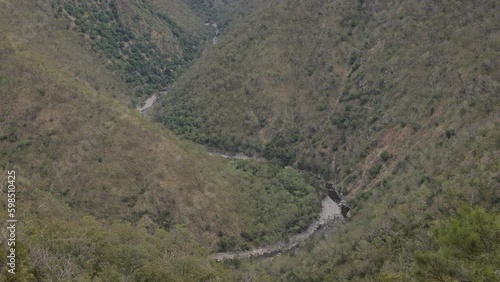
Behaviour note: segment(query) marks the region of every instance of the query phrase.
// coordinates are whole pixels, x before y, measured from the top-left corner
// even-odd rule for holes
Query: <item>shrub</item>
[[[389,152],[385,151],[384,151],[380,154],[380,158],[382,162],[385,162],[389,160],[392,156]]]

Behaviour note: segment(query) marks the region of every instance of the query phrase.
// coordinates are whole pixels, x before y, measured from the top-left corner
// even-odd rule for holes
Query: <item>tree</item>
[[[497,213],[490,214],[483,207],[461,207],[456,217],[441,221],[432,229],[433,237],[433,249],[426,251],[417,253],[414,274],[419,280],[452,281],[498,281],[500,269],[500,215]]]

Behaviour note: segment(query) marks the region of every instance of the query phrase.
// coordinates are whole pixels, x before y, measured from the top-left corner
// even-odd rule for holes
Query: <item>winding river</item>
[[[268,257],[278,255],[282,252],[290,250],[295,247],[301,242],[308,238],[316,232],[322,227],[328,225],[332,226],[338,223],[343,222],[344,218],[341,212],[341,207],[328,196],[322,201],[322,209],[319,218],[308,227],[308,229],[298,234],[290,236],[287,241],[278,242],[267,246],[261,247],[246,251],[217,253],[212,256],[215,260],[220,261],[227,259],[259,257],[266,256]]]
[[[298,246],[299,243],[316,234],[323,233],[329,233],[334,231],[336,226],[344,221],[348,216],[350,208],[345,203],[340,194],[336,190],[334,185],[321,179],[321,182],[325,184],[328,189],[328,195],[322,201],[322,209],[319,218],[315,221],[303,232],[290,236],[287,240],[265,246],[252,249],[247,251],[243,251],[219,253],[212,255],[212,258],[218,261],[228,259],[258,257],[271,257],[279,255],[283,252],[291,250]],[[213,156],[218,155],[227,159],[252,159],[258,161],[265,161],[265,159],[250,157],[240,153],[232,155],[233,154],[215,153],[208,153]]]
[[[336,190],[333,184],[320,179],[324,184],[328,190],[328,195],[322,201],[322,208],[318,219],[311,224],[306,230],[298,234],[292,235],[286,240],[265,246],[252,249],[247,251],[243,251],[219,253],[212,255],[213,260],[221,261],[227,259],[259,257],[271,257],[279,255],[283,252],[288,251],[298,246],[299,243],[316,234],[325,234],[333,232],[336,226],[344,221],[348,216],[349,208],[345,203],[341,196]],[[227,159],[251,159],[257,161],[267,161],[261,158],[250,157],[240,153],[234,154],[209,152],[209,155],[213,156],[217,155]],[[143,106],[136,109],[146,116],[148,111],[155,103],[159,95],[163,95],[167,92],[161,92],[148,98]]]

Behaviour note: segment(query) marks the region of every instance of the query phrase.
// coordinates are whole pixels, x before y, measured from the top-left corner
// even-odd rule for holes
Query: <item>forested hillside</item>
[[[66,18],[66,28],[81,33],[85,39],[86,43],[103,58],[110,69],[119,70],[126,82],[134,86],[132,103],[140,102],[144,100],[146,96],[163,89],[177,77],[186,67],[192,59],[198,55],[203,47],[203,42],[209,31],[203,26],[203,22],[181,1],[109,1],[91,1],[57,0],[51,2],[51,6],[55,13],[55,18]]]
[[[451,116],[459,114],[461,102],[472,98],[484,101],[492,98],[498,76],[493,70],[497,60],[494,1],[489,4],[454,6],[442,11],[447,5],[417,3],[357,4],[310,2],[306,4],[290,1],[285,1],[241,21],[204,59],[193,66],[172,88],[171,94],[164,98],[163,108],[157,110],[157,118],[176,132],[200,143],[230,151],[241,150],[277,159],[284,164],[295,164],[302,168],[319,172],[326,176],[342,178],[358,173],[363,169],[359,166],[367,157],[383,134],[393,134],[413,143],[433,123],[433,128],[442,133],[453,128]],[[476,20],[467,25],[466,13],[479,14]],[[412,134],[408,137],[401,136],[405,130]],[[443,69],[443,62],[448,63],[448,69]],[[485,102],[489,108],[497,105]],[[478,82],[479,76],[485,82]]]
[[[431,227],[445,225],[443,218],[454,217],[462,206],[484,207],[470,212],[495,223],[488,234],[463,235],[456,243],[470,236],[498,238],[499,182],[499,116],[500,99],[498,91],[500,76],[498,71],[500,39],[498,5],[496,1],[469,2],[465,1],[351,1],[279,1],[267,9],[244,18],[235,25],[202,60],[197,62],[173,86],[156,111],[155,118],[181,136],[223,151],[241,151],[274,160],[278,163],[316,172],[334,181],[349,199],[354,207],[352,219],[332,238],[292,257],[281,257],[262,269],[270,271],[273,279],[287,280],[371,280],[377,277],[395,281],[402,281],[433,274],[435,279],[465,279],[494,281],[499,245],[490,241],[481,252],[490,250],[485,268],[477,271],[470,267],[473,256],[460,257],[454,262],[452,253],[419,261],[417,252],[436,250],[442,246],[431,245]],[[418,261],[432,268],[422,272],[416,271]],[[451,242],[438,235],[438,245]]]
[[[17,240],[17,275],[7,275],[7,213],[1,212],[0,281],[500,281],[500,71],[500,4],[496,0],[468,1],[298,1],[96,0],[88,1],[66,0],[0,0],[0,179],[2,212],[8,209],[6,170],[16,170]],[[256,258],[215,261],[214,253],[250,250],[288,239],[305,230],[317,219],[326,191],[320,177],[341,191],[351,208],[350,218],[289,250]],[[148,117],[133,109],[152,95],[164,92]],[[213,45],[213,28],[205,23],[216,23],[222,32]],[[227,157],[238,153],[257,158],[237,159]]]
[[[241,0],[224,1],[216,0],[185,0],[186,3],[192,7],[193,11],[210,23],[217,23],[220,28],[224,31],[225,29],[230,27],[239,19],[259,11],[263,8],[268,6],[273,1],[257,0],[253,0],[249,1]]]
[[[60,8],[49,3],[26,1],[0,1],[0,98],[0,154],[2,193],[0,197],[2,230],[6,230],[7,208],[7,170],[16,172],[18,224],[16,276],[7,275],[7,233],[2,233],[0,262],[2,271],[0,281],[164,281],[230,280],[231,272],[223,270],[209,258],[213,252],[245,249],[281,240],[304,229],[318,214],[322,192],[315,180],[307,178],[296,170],[271,164],[227,159],[209,154],[205,148],[179,139],[160,125],[151,122],[134,109],[128,107],[137,86],[135,82],[128,82],[124,71],[114,67],[128,61],[122,58],[111,64],[105,50],[94,47],[100,39],[89,39],[87,35],[97,30],[99,21],[92,20],[88,32],[84,33],[75,26],[71,17],[59,15]]]

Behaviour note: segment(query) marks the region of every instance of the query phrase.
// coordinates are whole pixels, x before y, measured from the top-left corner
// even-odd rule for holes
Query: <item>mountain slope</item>
[[[467,2],[405,1],[243,1],[14,1],[0,0],[0,165],[3,171],[16,170],[18,217],[18,276],[6,276],[6,243],[0,253],[1,280],[138,281],[325,281],[498,280],[500,219],[499,53],[498,4],[494,1]],[[317,215],[323,192],[314,180],[290,166],[316,173],[334,182],[350,202],[352,218],[325,239],[310,240],[272,260],[225,261],[220,264],[210,259],[212,252],[246,249],[285,239],[305,228]],[[169,90],[155,110],[154,118],[173,130],[174,134],[129,107],[168,85]],[[174,133],[220,151],[241,152],[265,157],[271,161],[227,160],[189,141],[179,139]],[[202,23],[208,19],[227,27],[219,42],[204,50],[209,31]],[[3,188],[0,203],[5,211],[8,201]],[[6,227],[7,214],[1,213],[2,228]],[[0,180],[4,188],[7,178],[2,172]]]
[[[215,0],[187,0],[186,2],[192,9],[195,12],[209,22],[216,23],[223,32],[227,28],[229,28],[241,18],[266,7],[271,2],[260,0],[252,0],[248,1],[240,0],[225,1]]]
[[[324,4],[313,2],[303,5],[289,0],[249,17],[223,38],[204,60],[198,62],[177,82],[156,112],[156,118],[174,131],[200,143],[231,151],[244,150],[277,159],[283,164],[292,164],[341,180],[347,178],[369,180],[369,170],[382,151],[377,146],[387,149],[388,153],[410,147],[428,134],[434,134],[434,138],[450,134],[457,126],[474,118],[463,115],[484,112],[484,118],[498,110],[498,96],[495,91],[499,78],[493,67],[498,65],[496,46],[498,31],[494,25],[494,1],[475,7],[447,7],[439,4],[424,9],[423,4],[389,3],[383,5],[365,4],[361,5],[334,3]],[[468,12],[479,15],[468,23],[465,16]],[[454,32],[456,26],[464,27]]]
[[[432,251],[430,230],[433,222],[446,222],[447,218],[456,216],[461,206],[483,207],[497,221],[500,207],[499,146],[500,81],[498,48],[500,35],[496,1],[483,1],[477,5],[464,1],[447,2],[411,1],[366,2],[283,1],[262,12],[248,16],[231,29],[206,56],[205,60],[198,62],[175,83],[156,109],[155,118],[177,133],[197,142],[222,150],[247,152],[318,173],[333,180],[353,204],[352,219],[337,234],[323,243],[306,245],[306,250],[292,257],[283,256],[273,261],[271,268],[263,265],[259,271],[276,280],[377,280],[382,276],[391,281],[410,280],[419,250]],[[460,266],[449,266],[454,279],[479,277],[465,268],[465,259]],[[493,253],[483,278],[495,272],[499,253]],[[494,226],[491,236],[499,236]]]
[[[208,29],[203,26],[203,22],[181,1],[148,1],[144,2],[130,1],[87,1],[60,0],[50,2],[55,18],[64,18],[67,22],[66,28],[79,32],[94,51],[98,52],[108,67],[119,71],[125,78],[126,82],[134,86],[133,103],[141,102],[149,95],[156,91],[162,90],[177,77],[198,54],[202,48],[207,35]]]
[[[6,274],[6,244],[2,244],[2,279],[17,281],[62,280],[76,281],[125,279],[149,281],[167,277],[175,281],[230,279],[230,275],[211,263],[209,254],[218,250],[242,249],[279,240],[306,227],[318,213],[320,199],[315,188],[299,172],[264,163],[251,163],[247,161],[231,161],[210,154],[202,147],[179,139],[160,125],[152,123],[138,112],[127,107],[134,85],[127,84],[120,72],[113,71],[80,32],[66,28],[67,18],[55,17],[57,10],[47,4],[24,1],[1,1],[0,24],[0,98],[0,163],[3,171],[15,170],[17,175],[18,231],[18,274],[14,277]],[[5,211],[7,205],[7,195],[2,190],[1,205]],[[3,213],[1,225],[5,228],[7,214]],[[0,178],[2,185],[8,181],[5,173]],[[241,238],[244,233],[253,235],[251,240]]]

